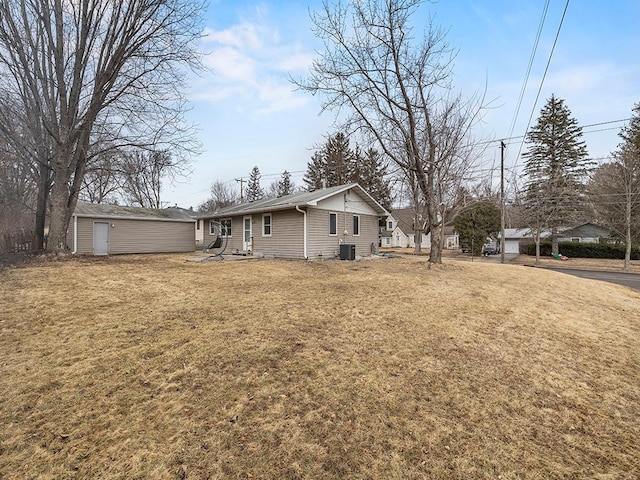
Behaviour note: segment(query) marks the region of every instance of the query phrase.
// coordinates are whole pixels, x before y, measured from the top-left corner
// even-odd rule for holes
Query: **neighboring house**
[[[195,226],[194,212],[189,213],[182,209],[176,208],[156,209],[78,202],[70,223],[67,235],[67,242],[73,254],[108,255],[113,254],[191,252],[195,250],[194,230]]]
[[[564,229],[558,234],[558,242],[598,243],[603,240],[608,240],[610,237],[610,232],[603,228],[592,223],[586,223],[576,227]],[[505,229],[505,253],[520,253],[521,248],[534,241],[531,228],[509,228]],[[546,230],[541,233],[541,239],[545,240],[549,240],[551,235],[550,230]]]
[[[531,230],[530,228],[505,228],[505,233],[504,254],[520,253],[521,244],[523,246],[534,241]],[[549,234],[545,232],[540,236],[543,237]]]
[[[601,241],[607,241],[610,239],[611,235],[609,231],[593,223],[586,223],[570,229],[561,231],[558,236],[558,242],[565,242],[590,243],[598,243]]]
[[[453,225],[445,225],[443,228],[443,248],[449,250],[458,250],[460,247],[460,242],[459,235],[454,229]]]
[[[385,230],[380,233],[380,246],[384,248],[388,248],[392,247],[393,238],[392,233],[393,232]]]
[[[415,230],[414,226],[415,218],[415,210],[412,208],[395,209],[390,213],[394,227],[392,231],[392,247],[409,248],[415,248]],[[422,234],[421,248],[430,248],[430,234],[426,235]],[[423,222],[424,220],[419,216],[418,221]]]
[[[388,212],[361,187],[355,183],[309,192],[300,192],[277,198],[272,198],[226,207],[214,213],[202,214],[199,218],[204,221],[204,246],[221,236],[226,253],[241,253],[264,257],[295,258],[333,258],[339,255],[341,244],[355,245],[355,256],[366,256],[371,254],[379,245],[379,218],[388,216]]]

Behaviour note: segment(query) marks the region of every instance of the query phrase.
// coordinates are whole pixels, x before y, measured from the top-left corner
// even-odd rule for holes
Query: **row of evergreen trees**
[[[372,148],[363,151],[358,145],[353,150],[350,146],[349,138],[343,133],[338,133],[328,138],[323,146],[315,152],[307,166],[307,170],[303,180],[309,191],[351,183],[358,183],[383,206],[390,209],[392,197],[387,165],[383,156],[376,150]]]
[[[352,183],[358,183],[382,205],[388,208],[391,206],[391,188],[388,180],[387,165],[382,155],[376,150],[371,148],[365,151],[357,146],[353,150],[350,146],[349,138],[344,133],[338,133],[329,138],[313,155],[307,165],[307,169],[303,179],[305,190],[312,191],[324,188]],[[251,202],[270,197],[279,197],[293,193],[297,190],[289,172],[284,171],[280,179],[275,182],[266,190],[260,184],[261,176],[258,166],[254,166],[249,176],[246,189],[243,193],[243,201]]]

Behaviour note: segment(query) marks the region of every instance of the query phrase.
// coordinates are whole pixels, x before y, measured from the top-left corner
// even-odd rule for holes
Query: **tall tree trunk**
[[[71,176],[68,171],[70,163],[74,165],[74,162],[69,160],[73,154],[79,155],[79,148],[77,145],[73,153],[72,148],[67,144],[62,147],[56,154],[53,164],[53,185],[51,189],[50,204],[49,236],[48,239],[47,250],[58,255],[68,253],[67,242],[67,232],[72,213],[75,208],[77,196],[77,192],[68,183]]]
[[[553,226],[551,230],[551,239],[552,251],[552,255],[559,255],[558,235],[558,231],[557,226]]]
[[[48,166],[40,163],[38,170],[38,189],[35,222],[34,236],[33,240],[34,250],[43,250],[45,247],[44,242],[46,219],[46,213],[49,193],[51,188],[51,174]]]
[[[540,264],[540,233],[541,232],[537,231],[535,237],[535,247],[536,245],[535,253],[536,255],[535,264],[538,265]]]
[[[427,213],[429,221],[431,237],[430,242],[430,250],[429,263],[433,264],[435,263],[439,264],[442,263],[442,238],[441,234],[442,230],[439,215],[437,197],[434,182],[435,181],[434,176],[435,174],[432,168],[427,173],[426,189],[424,192],[427,205]]]
[[[55,181],[51,190],[50,207],[49,235],[48,237],[47,250],[56,254],[62,254],[67,253],[67,248],[66,237],[70,216],[66,215],[68,199],[68,193],[66,184],[62,182]]]
[[[442,263],[442,228],[439,222],[431,227],[431,233],[430,254],[429,261],[432,263]]]

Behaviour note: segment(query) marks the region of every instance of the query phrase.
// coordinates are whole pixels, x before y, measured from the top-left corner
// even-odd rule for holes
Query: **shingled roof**
[[[304,191],[276,198],[270,198],[244,203],[223,208],[213,213],[203,214],[199,214],[197,218],[217,218],[281,210],[291,209],[297,207],[316,206],[319,202],[323,200],[352,189],[356,190],[365,202],[375,210],[378,215],[388,215],[387,211],[357,183],[352,183],[313,191]]]
[[[105,204],[97,204],[82,202],[78,202],[73,215],[79,217],[110,218],[116,218],[146,220],[175,221],[194,222],[196,212],[188,213],[185,209],[171,207],[163,209],[144,208]]]

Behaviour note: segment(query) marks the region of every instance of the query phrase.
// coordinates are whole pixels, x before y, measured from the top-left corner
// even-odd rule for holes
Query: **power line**
[[[539,42],[549,6],[550,0],[547,0],[543,8],[543,12],[540,21],[536,37],[523,83],[515,112],[514,114],[509,132],[509,137],[512,136],[526,89],[537,50]]]
[[[556,34],[549,56],[539,87],[532,109],[530,116],[525,129],[525,135],[528,130],[531,123],[542,88],[547,75],[548,71],[559,36],[568,8],[570,0],[566,0],[565,6]],[[524,144],[524,138],[521,143],[520,148],[516,157],[516,166],[519,160],[523,144]]]
[[[498,143],[502,141],[507,142],[511,140],[523,139],[527,135],[520,135],[518,136],[514,136],[504,137],[500,139],[489,140],[477,143],[477,145],[486,145],[494,143]],[[626,122],[631,120],[630,116],[629,118],[594,123],[581,126],[582,129],[598,126],[617,123]],[[581,133],[586,134],[593,133],[610,130],[615,130],[621,127],[610,127],[612,128],[584,131]],[[505,144],[512,145],[520,143],[518,142],[514,142]]]

